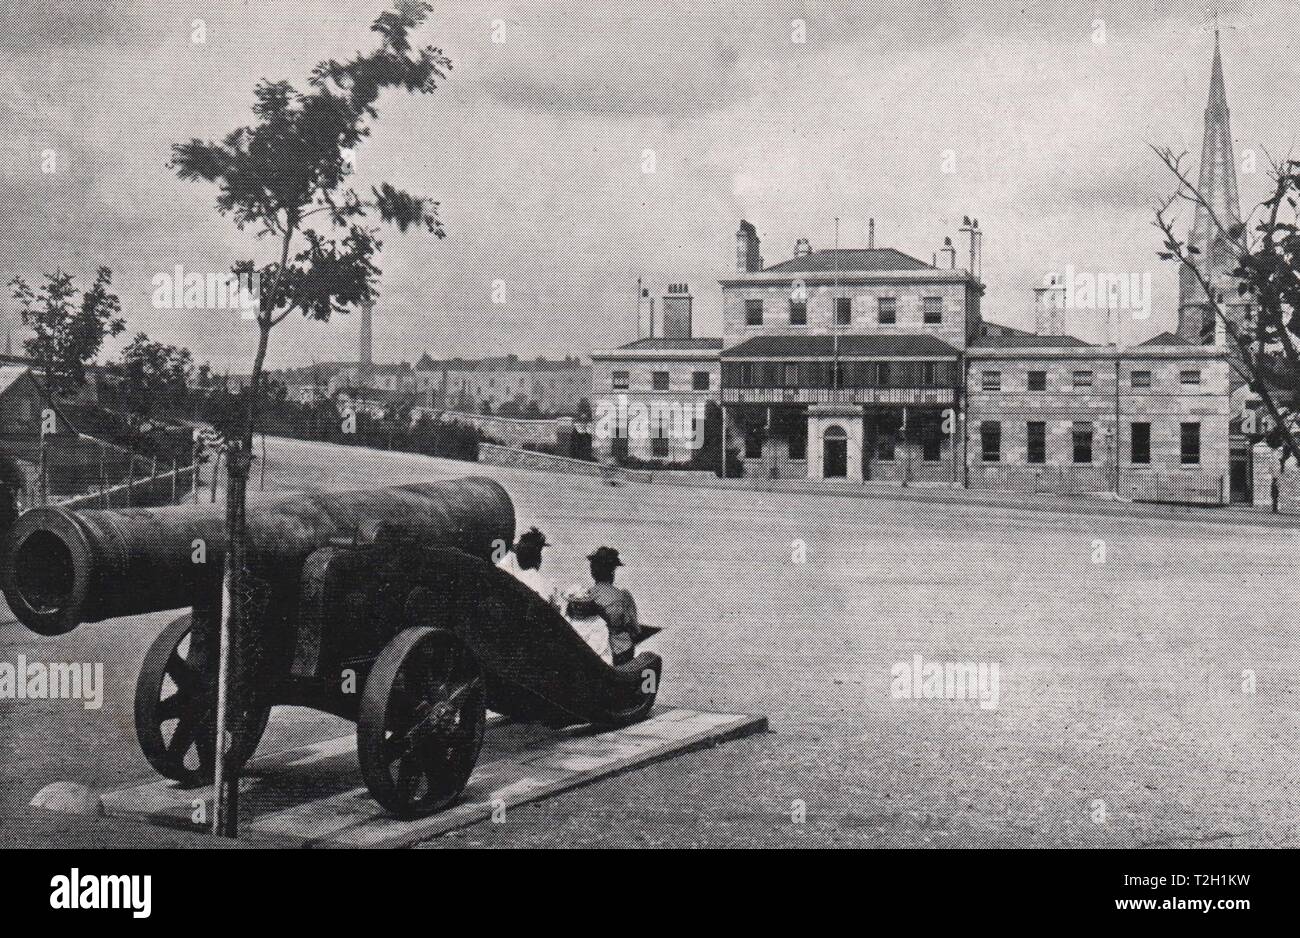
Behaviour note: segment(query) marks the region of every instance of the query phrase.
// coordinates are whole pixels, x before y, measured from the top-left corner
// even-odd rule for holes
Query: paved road
[[[561,584],[582,579],[585,553],[604,542],[618,547],[629,564],[619,577],[636,594],[644,619],[668,627],[650,646],[667,660],[662,700],[678,706],[769,714],[774,733],[687,756],[509,813],[506,824],[486,824],[435,845],[517,844],[968,845],[1300,845],[1300,718],[1296,676],[1300,652],[1291,615],[1300,591],[1292,566],[1300,533],[1247,526],[782,494],[626,485],[315,444],[272,440],[268,462],[270,485],[347,488],[482,473],[498,477],[515,498],[520,525],[537,524],[549,534],[548,570]],[[103,712],[89,717],[60,706],[0,703],[0,729],[11,743],[0,810],[12,822],[19,806],[43,781],[67,777],[102,786],[148,776],[131,733],[130,693],[143,651],[166,616],[88,626],[60,639],[42,640],[14,626],[0,626],[0,661],[16,656],[107,661],[111,694]],[[969,701],[894,699],[890,667],[917,654],[931,661],[998,663],[1000,706],[988,711]],[[326,734],[337,725],[302,710],[278,712],[270,745]],[[1242,693],[1243,669],[1255,672],[1255,694]],[[792,822],[796,801],[806,805],[806,822]],[[806,545],[806,562],[796,562],[797,541]]]

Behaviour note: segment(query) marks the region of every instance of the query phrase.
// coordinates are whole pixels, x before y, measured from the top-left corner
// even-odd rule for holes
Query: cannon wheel
[[[449,630],[421,626],[404,629],[384,647],[365,682],[359,714],[357,745],[362,775],[378,804],[400,817],[419,817],[446,807],[462,792],[475,765],[482,744],[486,718],[486,692],[480,665],[466,646]]]
[[[217,650],[193,631],[190,614],[173,621],[164,629],[147,652],[135,691],[135,716],[137,737],[146,759],[162,776],[192,787],[212,782],[215,744],[216,678]],[[270,707],[251,707],[231,730],[230,758],[241,765],[254,753],[266,727]]]

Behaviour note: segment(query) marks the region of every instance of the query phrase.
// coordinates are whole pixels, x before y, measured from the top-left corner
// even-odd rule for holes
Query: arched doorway
[[[847,478],[848,446],[847,432],[841,426],[833,425],[824,430],[822,443],[823,449],[823,478]]]

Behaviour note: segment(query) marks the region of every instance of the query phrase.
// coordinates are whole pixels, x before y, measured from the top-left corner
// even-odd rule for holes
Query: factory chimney
[[[868,226],[868,249],[875,249],[875,225],[874,218],[870,218]]]

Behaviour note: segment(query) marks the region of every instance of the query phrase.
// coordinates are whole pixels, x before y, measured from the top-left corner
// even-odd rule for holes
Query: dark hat
[[[526,532],[519,537],[516,546],[532,547],[539,550],[550,545],[543,533],[537,527],[533,526]]]
[[[601,546],[587,557],[593,564],[614,567],[622,566],[623,564],[616,549],[606,546]]]

